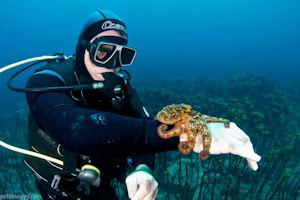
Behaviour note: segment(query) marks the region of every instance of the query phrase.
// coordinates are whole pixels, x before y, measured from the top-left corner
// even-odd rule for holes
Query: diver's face
[[[99,81],[103,81],[105,80],[103,76],[104,73],[111,72],[117,72],[121,69],[119,68],[113,69],[109,69],[104,67],[100,67],[92,63],[92,62],[90,59],[89,51],[85,50],[84,58],[84,62],[87,69],[87,70],[93,79]],[[121,34],[113,30],[109,30],[109,31],[102,32],[97,35],[93,38],[92,38],[90,42],[92,42],[97,38],[101,36],[113,36],[125,38]],[[104,51],[98,53],[97,57],[102,58],[100,57],[105,57],[106,52]],[[108,45],[106,51],[109,51],[109,47]]]

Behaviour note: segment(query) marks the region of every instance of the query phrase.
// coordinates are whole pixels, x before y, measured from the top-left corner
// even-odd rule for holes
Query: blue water
[[[105,9],[113,11],[123,18],[128,28],[129,40],[129,46],[136,48],[139,52],[136,60],[129,70],[133,75],[133,80],[140,80],[146,77],[170,77],[179,76],[188,79],[196,74],[207,77],[218,78],[228,78],[235,74],[252,73],[265,76],[277,82],[293,84],[297,83],[299,89],[300,59],[300,0],[186,0],[182,1],[166,0],[133,0],[129,1],[119,0],[2,0],[0,4],[0,67],[28,58],[43,55],[52,55],[60,51],[68,55],[73,54],[78,36],[86,18],[90,13],[98,9]],[[6,80],[13,71],[0,74],[0,121],[11,113],[25,115],[21,109],[26,109],[24,94],[17,94],[8,90],[6,86]],[[16,81],[18,85],[24,85],[29,71]],[[19,142],[23,142],[27,139],[12,134],[12,138]],[[14,121],[7,122],[9,127],[18,126]],[[263,157],[270,152],[260,152]],[[25,183],[24,180],[17,179],[19,183]],[[292,174],[298,171],[290,169]],[[7,193],[14,193],[6,189]],[[17,133],[15,129],[11,133]]]
[[[296,0],[283,1],[279,0],[208,0],[164,1],[156,0],[146,1],[96,0],[83,1],[75,0],[46,0],[42,1],[34,0],[11,0],[1,1],[0,10],[0,43],[1,47],[0,66],[30,57],[53,54],[60,51],[70,54],[74,53],[75,44],[85,19],[91,12],[97,9],[108,9],[117,13],[127,24],[129,35],[129,45],[138,49],[138,56],[134,64],[130,69],[135,78],[152,75],[157,76],[161,75],[180,76],[188,77],[196,73],[211,77],[227,77],[233,74],[248,72],[260,74],[281,81],[298,81],[300,68],[300,17],[299,13],[300,2]],[[5,87],[5,79],[11,73],[6,73],[0,77],[1,98],[0,103],[13,96]]]

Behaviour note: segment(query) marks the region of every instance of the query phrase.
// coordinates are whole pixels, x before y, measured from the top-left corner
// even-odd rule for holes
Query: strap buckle
[[[61,177],[58,175],[54,175],[53,179],[51,183],[51,188],[52,188],[56,190],[57,189],[60,182],[61,181]]]

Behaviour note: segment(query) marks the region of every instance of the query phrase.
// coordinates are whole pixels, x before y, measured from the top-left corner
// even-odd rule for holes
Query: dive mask
[[[103,36],[97,38],[91,43],[88,44],[87,49],[89,51],[91,60],[95,65],[112,69],[119,67],[126,66],[128,66],[132,64],[135,58],[136,54],[136,50],[132,48],[126,47],[127,41],[125,38],[110,36]]]

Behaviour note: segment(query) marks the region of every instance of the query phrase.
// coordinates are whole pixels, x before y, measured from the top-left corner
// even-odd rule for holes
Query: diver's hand
[[[129,198],[132,200],[153,200],[156,198],[158,191],[158,184],[157,182],[151,174],[151,170],[150,169],[147,165],[142,164],[137,167],[135,171],[129,175],[126,179],[126,184]]]
[[[255,153],[250,139],[246,133],[239,128],[236,124],[231,122],[229,128],[224,127],[223,123],[207,123],[208,128],[211,133],[212,137],[211,145],[209,150],[210,154],[220,154],[231,153],[243,157],[247,159],[248,165],[252,170],[256,171],[258,168],[257,162],[260,161],[261,157]],[[198,153],[202,151],[203,147],[201,135],[196,136],[196,142],[193,151]],[[181,140],[185,140],[182,137]]]

